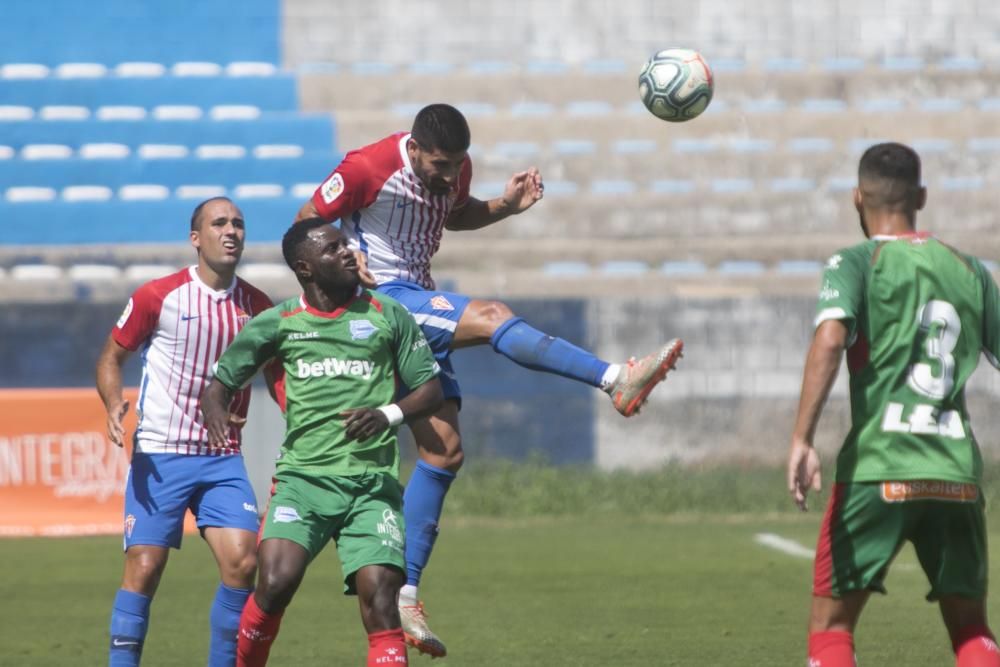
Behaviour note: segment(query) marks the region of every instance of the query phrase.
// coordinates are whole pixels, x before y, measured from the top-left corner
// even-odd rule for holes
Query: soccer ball
[[[706,109],[712,98],[714,86],[713,76],[710,67],[698,52],[687,49],[668,49],[656,53],[643,65],[638,78],[638,87],[641,100],[651,113],[661,119],[673,122],[687,121],[698,116]]]

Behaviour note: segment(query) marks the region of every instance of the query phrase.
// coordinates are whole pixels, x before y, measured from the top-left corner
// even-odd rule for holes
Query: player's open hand
[[[822,487],[821,483],[820,462],[818,454],[810,443],[794,440],[789,455],[787,469],[787,484],[794,501],[801,511],[806,511],[807,507],[806,498],[810,489],[819,492]]]
[[[389,428],[388,418],[382,411],[372,408],[362,408],[343,411],[340,415],[344,422],[347,437],[354,440],[366,440]]]
[[[358,273],[360,282],[363,287],[369,289],[375,289],[378,285],[374,276],[369,270],[367,266],[367,257],[360,251],[354,251],[355,256],[358,266]]]
[[[543,197],[544,193],[544,186],[541,175],[537,168],[533,167],[526,171],[515,173],[506,185],[502,200],[509,214],[522,213]]]
[[[119,447],[123,446],[125,431],[123,421],[125,416],[128,412],[130,405],[129,400],[125,400],[108,410],[107,423],[107,431],[109,440]]]

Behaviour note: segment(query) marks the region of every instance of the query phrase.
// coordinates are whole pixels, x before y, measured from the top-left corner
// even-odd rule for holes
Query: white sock
[[[610,364],[604,373],[601,380],[600,387],[603,391],[608,392],[619,375],[621,368],[621,364]]]
[[[410,584],[406,584],[400,589],[399,600],[400,605],[411,606],[417,605],[418,587]]]

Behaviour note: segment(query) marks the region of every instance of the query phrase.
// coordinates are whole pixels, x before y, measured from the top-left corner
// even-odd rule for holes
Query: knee
[[[257,559],[255,551],[251,551],[241,554],[230,562],[226,567],[222,577],[225,582],[232,582],[232,584],[226,583],[238,588],[249,588],[253,586],[255,576],[257,567]]]
[[[127,554],[124,588],[152,596],[156,589],[166,565],[166,557],[157,552],[143,552]]]
[[[368,621],[367,625],[384,629],[399,627],[400,623],[397,601],[398,587],[385,582],[381,585],[362,601],[364,616]]]
[[[265,613],[276,613],[282,611],[290,603],[294,588],[294,578],[281,571],[275,570],[271,571],[261,570],[255,595],[258,604]]]

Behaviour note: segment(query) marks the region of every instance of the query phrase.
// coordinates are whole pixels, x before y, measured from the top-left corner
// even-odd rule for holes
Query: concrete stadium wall
[[[453,357],[464,390],[463,433],[470,461],[496,457],[523,460],[537,454],[555,463],[594,463],[603,468],[645,469],[671,462],[694,464],[730,461],[778,463],[782,460],[793,423],[804,357],[811,334],[814,297],[771,294],[733,298],[625,295],[611,297],[507,300],[514,310],[539,327],[595,350],[604,359],[621,360],[648,352],[672,336],[685,339],[685,357],[637,418],[620,418],[604,394],[558,377],[526,371],[486,348],[459,350]],[[55,304],[7,304],[0,314],[0,378],[2,386],[93,386],[93,363],[121,304],[63,303]],[[257,391],[246,432],[246,454],[258,493],[265,493],[283,428],[282,418],[262,389]],[[984,363],[971,382],[968,402],[985,456],[1000,459],[1000,414],[993,407],[1000,392],[1000,375]],[[843,370],[816,440],[829,461],[850,424],[846,400],[846,374]],[[134,358],[126,373],[127,384],[138,384],[139,370]],[[403,442],[404,456],[413,457],[412,445]]]
[[[1000,4],[986,0],[821,0],[816,2],[792,2],[788,0],[704,0],[694,3],[675,0],[518,0],[414,2],[403,0],[378,0],[362,3],[332,3],[321,0],[284,0],[284,61],[290,65],[319,62],[436,62],[554,60],[573,63],[609,57],[639,63],[651,52],[672,46],[692,46],[713,56],[755,59],[794,57],[809,59],[842,56],[871,58],[952,55],[992,58],[1000,54]]]

